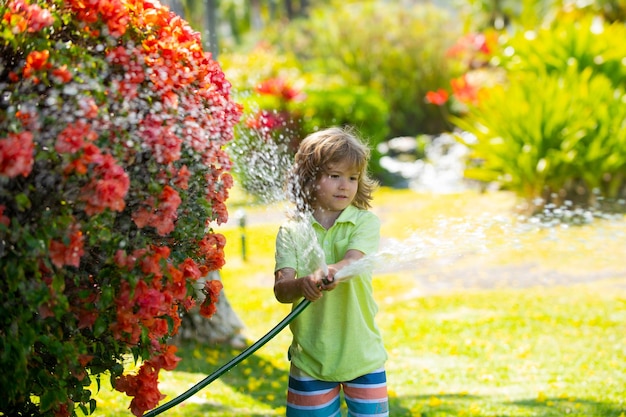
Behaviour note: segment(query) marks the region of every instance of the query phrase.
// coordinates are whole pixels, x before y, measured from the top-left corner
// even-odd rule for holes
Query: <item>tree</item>
[[[231,186],[230,160],[222,148],[231,138],[242,109],[230,98],[230,86],[217,62],[202,49],[200,36],[185,21],[154,0],[9,0],[0,4],[0,56],[0,285],[0,389],[3,393],[0,415],[74,416],[78,406],[87,414],[97,407],[88,386],[109,372],[114,387],[132,397],[130,408],[138,417],[162,400],[157,384],[160,369],[174,369],[178,361],[170,337],[179,331],[181,313],[195,305],[194,285],[200,277],[223,266],[224,237],[211,231],[210,223],[227,221],[225,201]],[[212,279],[202,289],[206,297],[199,310],[206,316],[213,315],[222,284]],[[135,374],[124,374],[124,358],[129,355],[143,362]]]

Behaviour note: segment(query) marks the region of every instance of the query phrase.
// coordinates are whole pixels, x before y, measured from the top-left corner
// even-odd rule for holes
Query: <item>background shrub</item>
[[[295,55],[304,73],[317,73],[340,77],[346,85],[358,88],[365,87],[378,91],[389,107],[389,136],[414,135],[419,132],[426,133],[437,133],[445,130],[445,122],[439,110],[425,103],[424,98],[427,91],[446,84],[457,72],[445,58],[445,53],[460,34],[460,29],[442,9],[426,5],[409,6],[386,2],[339,3],[331,7],[322,7],[312,10],[309,19],[294,22],[286,28],[281,28],[271,41],[284,51],[288,51]]]
[[[307,135],[325,127],[337,125],[351,125],[357,128],[361,135],[374,147],[387,138],[389,113],[387,105],[377,90],[368,87],[348,85],[339,77],[316,73],[303,73],[298,67],[294,57],[288,54],[282,55],[265,44],[259,44],[248,54],[235,54],[225,55],[223,60],[226,73],[238,86],[236,94],[244,109],[243,122],[235,128],[235,139],[227,146],[234,165],[233,171],[245,190],[260,199],[270,201],[283,198],[282,186],[286,169],[290,166],[300,141]],[[244,69],[252,67],[259,68],[260,73],[248,76]],[[377,160],[373,157],[372,169],[376,172]]]
[[[624,26],[608,25],[597,19],[588,18],[583,20],[566,19],[541,30],[516,35],[510,40],[504,38],[502,64],[506,71],[506,84],[483,90],[478,101],[463,118],[452,117],[457,126],[475,134],[478,142],[468,144],[473,150],[475,159],[466,172],[467,177],[488,181],[496,181],[506,188],[514,190],[527,201],[531,210],[550,202],[561,204],[567,199],[583,205],[595,204],[598,196],[613,199],[625,196],[626,155],[623,150],[626,127],[623,122],[626,116],[624,89],[624,45],[616,45],[616,36],[623,36]]]
[[[516,32],[511,37],[503,35],[501,53],[497,59],[508,73],[531,72],[554,74],[564,74],[572,65],[582,71],[588,68],[595,74],[601,74],[608,78],[615,87],[626,87],[626,65],[623,61],[626,54],[626,45],[622,41],[626,36],[626,27],[623,22],[606,24],[599,17],[592,15],[581,16],[577,13],[562,14],[559,19],[536,29]]]

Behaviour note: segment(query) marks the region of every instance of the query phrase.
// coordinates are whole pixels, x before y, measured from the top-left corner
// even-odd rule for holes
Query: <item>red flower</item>
[[[78,357],[79,362],[83,367],[87,365],[94,357],[93,355],[84,354],[80,354]]]
[[[455,45],[448,49],[447,56],[452,57],[462,57],[463,55],[475,53],[481,53],[487,55],[493,54],[494,45],[497,41],[497,35],[494,33],[485,34],[481,33],[476,34],[474,33],[470,33],[459,39]]]
[[[426,97],[426,102],[437,105],[438,106],[443,106],[447,101],[449,97],[449,93],[445,90],[440,88],[436,91],[431,91],[427,92]]]
[[[19,133],[9,133],[6,138],[0,138],[0,175],[11,177],[15,177],[19,175],[26,177],[30,174],[34,162],[33,155],[34,148],[33,139],[33,134],[27,131]]]
[[[207,270],[203,273],[221,268],[224,264],[224,254],[225,238],[223,235],[215,233],[209,233],[198,243],[199,255],[204,257],[204,265]]]
[[[150,250],[137,256],[137,258],[141,258],[140,264],[142,272],[147,276],[152,275],[160,279],[163,275],[163,270],[161,265],[161,261],[169,258],[170,253],[170,249],[166,246],[152,246]]]
[[[182,359],[174,355],[176,354],[177,347],[173,345],[164,345],[161,347],[165,350],[161,354],[153,358],[149,362],[154,368],[158,370],[163,369],[170,371],[175,369],[178,363]]]
[[[30,77],[34,71],[45,69],[50,67],[50,65],[47,61],[49,57],[49,50],[44,50],[42,51],[33,51],[29,53],[26,59],[26,63],[23,70],[23,76],[26,78]]]
[[[6,216],[4,215],[4,211],[6,208],[6,206],[0,204],[0,224],[2,224],[7,227],[10,225],[10,219]]]
[[[124,5],[121,0],[92,0],[88,1],[80,0],[66,0],[66,2],[79,19],[87,23],[96,23],[101,15],[102,21],[107,24],[110,35],[117,38],[124,34],[129,23],[128,9]]]
[[[170,275],[170,279],[164,291],[172,296],[172,298],[178,302],[184,300],[187,295],[187,282],[182,271],[178,269],[171,264],[168,264],[168,270]]]
[[[80,121],[72,124],[68,124],[59,134],[55,145],[55,150],[60,153],[67,153],[72,154],[76,153],[85,146],[85,139],[92,141],[96,139],[97,137],[96,133],[85,123]]]
[[[107,208],[119,212],[123,210],[125,206],[124,198],[130,185],[130,181],[128,176],[124,169],[118,165],[113,157],[109,155],[102,155],[102,161],[98,164],[94,170],[95,177],[85,186],[80,190],[82,191],[80,199],[86,202],[85,212],[90,215],[102,212]]]
[[[459,78],[453,79],[450,81],[455,97],[460,101],[464,103],[469,103],[476,104],[478,101],[478,89],[470,84],[467,79],[467,77],[465,74]]]
[[[297,98],[301,95],[300,91],[293,88],[282,78],[272,78],[264,81],[257,86],[255,90],[261,94],[273,95],[281,98],[287,101],[293,100]]]
[[[52,75],[56,78],[62,83],[67,83],[72,80],[72,75],[70,71],[67,69],[67,65],[63,65],[62,67],[57,68],[52,71]]]
[[[177,210],[182,201],[177,191],[166,184],[159,198],[158,204],[155,208],[154,198],[150,198],[144,202],[145,206],[137,210],[132,216],[134,222],[140,228],[148,226],[153,226],[162,237],[168,234],[176,227],[174,223],[177,218]]]
[[[15,116],[20,122],[22,126],[25,130],[34,131],[40,129],[40,124],[39,115],[33,110],[28,110],[24,109],[16,112]]]
[[[18,34],[23,32],[27,30],[27,20],[22,16],[18,14],[12,13],[8,10],[4,15],[2,19],[7,25],[11,27],[13,34]]]
[[[87,173],[89,163],[90,164],[100,164],[104,162],[104,158],[100,151],[98,147],[92,143],[86,143],[83,147],[82,151],[77,158],[70,162],[64,169],[64,173],[68,175],[74,172],[79,174],[83,174]]]
[[[216,304],[219,298],[220,293],[223,288],[222,282],[218,280],[208,280],[205,284],[204,292],[205,292],[207,296],[200,307],[200,314],[205,317],[209,318],[217,311]]]
[[[191,176],[191,174],[189,170],[186,165],[183,165],[178,171],[177,175],[174,180],[174,184],[178,187],[183,190],[187,190],[189,185],[188,183]]]
[[[194,260],[190,258],[186,258],[179,266],[180,269],[183,273],[184,279],[189,279],[194,281],[200,278],[201,274],[200,270],[198,266]],[[2,207],[0,205],[0,216],[2,212]]]
[[[183,300],[182,304],[185,311],[190,311],[196,304],[196,300],[190,296],[188,296]]]
[[[67,265],[78,267],[80,263],[80,258],[84,255],[83,244],[84,238],[77,223],[70,228],[70,241],[68,244],[55,240],[50,240],[49,249],[50,257],[54,265],[60,268]]]
[[[262,110],[253,116],[249,118],[246,122],[247,127],[261,131],[265,135],[270,131],[280,127],[285,124],[285,119],[282,115],[275,111]]]
[[[70,414],[69,409],[72,408],[73,410],[73,401],[69,400],[68,399],[68,403],[64,403],[57,406],[54,411],[54,417],[66,417],[70,416]]]
[[[159,401],[166,397],[158,389],[158,370],[153,367],[149,362],[144,362],[136,375],[124,375],[116,379],[114,383],[115,389],[134,397],[129,407],[134,415],[139,417],[143,415],[145,411],[149,410],[157,406]]]

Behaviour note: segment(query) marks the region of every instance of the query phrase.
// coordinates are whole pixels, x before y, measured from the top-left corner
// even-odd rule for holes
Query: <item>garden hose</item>
[[[176,397],[170,401],[144,414],[143,417],[154,417],[179,404],[198,392],[202,389],[237,365],[248,357],[274,337],[306,308],[311,302],[304,298],[288,315],[265,335],[234,358],[198,383],[182,394]]]

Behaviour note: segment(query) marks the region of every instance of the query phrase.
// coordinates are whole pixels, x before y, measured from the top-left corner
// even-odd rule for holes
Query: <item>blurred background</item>
[[[251,195],[262,194],[282,177],[283,172],[263,168],[284,158],[288,162],[299,141],[310,132],[331,125],[354,125],[375,149],[371,169],[383,185],[443,192],[470,186],[514,191],[525,203],[524,210],[531,213],[568,201],[586,207],[601,204],[605,210],[626,195],[626,116],[624,91],[626,76],[626,0],[450,0],[430,1],[408,0],[387,1],[289,0],[167,0],[168,5],[202,33],[205,46],[218,60],[245,112],[231,147],[237,179]]]

